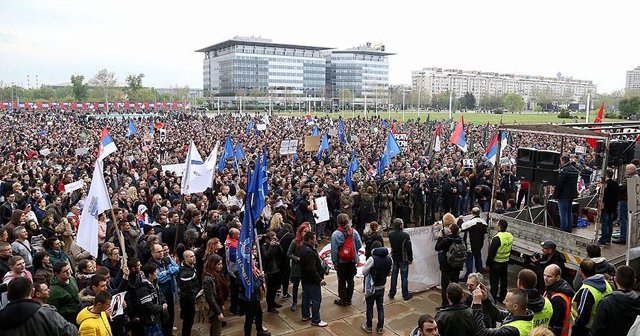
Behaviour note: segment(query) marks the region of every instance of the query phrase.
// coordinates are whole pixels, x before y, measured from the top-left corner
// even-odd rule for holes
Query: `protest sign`
[[[70,193],[76,190],[81,189],[84,187],[84,182],[81,180],[78,181],[70,183],[64,185],[65,192]]]
[[[166,165],[162,165],[162,171],[166,171],[175,172],[177,176],[183,176],[184,172],[186,168],[186,164],[182,163],[183,164],[176,164]]]
[[[88,154],[89,152],[88,148],[84,148],[83,147],[75,149],[75,154],[76,156],[80,156]]]
[[[393,135],[399,147],[402,149],[403,154],[406,151],[408,147],[408,134],[406,133],[397,133]]]
[[[297,151],[298,140],[284,140],[281,142],[280,149],[280,155],[286,155],[295,154]]]
[[[313,211],[315,216],[317,216],[316,219],[316,223],[321,223],[329,220],[329,213],[327,201],[326,196],[322,196],[324,197],[315,198],[314,202],[315,202],[317,210]]]
[[[320,144],[320,140],[321,140],[320,136],[305,136],[305,152],[318,151]]]

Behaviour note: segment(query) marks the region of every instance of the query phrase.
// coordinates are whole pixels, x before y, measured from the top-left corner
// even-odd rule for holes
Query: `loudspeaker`
[[[559,214],[558,201],[549,199],[547,205],[547,210],[550,217],[550,221],[549,225],[555,227],[559,229],[560,227],[560,218]],[[571,210],[572,214],[572,227],[576,227],[577,225],[578,216],[580,208],[580,204],[577,202],[573,202]]]
[[[541,169],[548,169],[550,170],[559,169],[560,163],[560,153],[556,151],[540,150],[538,153],[537,167]]]
[[[536,169],[533,167],[527,167],[517,165],[516,177],[522,180],[533,181],[535,180],[535,173]]]
[[[548,169],[536,168],[535,177],[535,182],[536,182],[544,184],[556,185],[558,180],[559,175],[559,171],[555,169]]]
[[[517,155],[517,167],[534,167],[538,159],[538,150],[533,148],[518,148]]]
[[[618,140],[610,142],[609,155],[608,165],[616,166],[629,164],[633,160],[635,153],[635,141],[631,140]]]

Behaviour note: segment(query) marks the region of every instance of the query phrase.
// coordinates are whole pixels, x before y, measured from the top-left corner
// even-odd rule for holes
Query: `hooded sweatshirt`
[[[610,279],[614,277],[616,271],[615,267],[608,262],[604,257],[597,257],[591,258],[596,264],[596,274],[601,274],[605,275],[605,279]],[[584,279],[582,277],[579,272],[577,272],[573,281],[573,288],[578,289],[580,288]]]
[[[559,293],[566,295],[571,300],[575,294],[574,290],[571,287],[564,279],[562,279],[547,287],[544,296],[550,300],[553,308],[553,313],[548,327],[557,335],[561,334],[565,318],[566,309],[571,309],[562,297],[554,294]]]
[[[604,298],[601,302],[594,320],[590,335],[596,336],[603,335],[626,335],[633,324],[637,316],[640,315],[640,297],[636,291],[614,291],[612,294]]]
[[[584,280],[583,285],[574,296],[572,301],[572,305],[576,312],[571,311],[574,316],[574,321],[571,334],[575,336],[588,335],[589,331],[589,322],[595,316],[592,316],[592,311],[593,307],[598,304],[592,294],[584,285],[588,285],[594,288],[605,296],[610,294],[612,291],[611,287],[606,281],[603,275],[597,274]],[[597,312],[598,307],[596,306],[595,309]]]
[[[111,330],[110,326],[109,321],[105,312],[101,312],[100,314],[93,313],[88,309],[92,307],[87,307],[80,311],[77,317],[77,322],[79,326],[79,336],[111,336]]]

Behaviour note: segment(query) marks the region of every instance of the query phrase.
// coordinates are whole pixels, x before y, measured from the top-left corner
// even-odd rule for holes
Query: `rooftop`
[[[237,45],[248,45],[252,46],[273,47],[285,48],[298,49],[304,49],[317,51],[333,49],[326,47],[308,46],[302,45],[288,44],[274,43],[269,39],[250,37],[233,37],[235,38],[219,43],[197,50],[195,52],[206,52],[214,50],[222,49]]]

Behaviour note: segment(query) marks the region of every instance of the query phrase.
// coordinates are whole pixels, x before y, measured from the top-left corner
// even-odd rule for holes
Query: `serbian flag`
[[[441,151],[441,136],[442,126],[440,123],[436,129],[435,139],[434,146],[434,151],[437,152]]]
[[[108,128],[104,128],[102,132],[98,151],[98,160],[102,160],[108,156],[110,154],[118,150],[110,135],[107,129]]]
[[[601,123],[603,119],[604,115],[604,102],[602,102],[600,109],[594,121],[594,123]],[[586,140],[590,147],[592,147],[594,149],[595,149],[597,144],[597,140],[592,138],[589,138]],[[595,132],[600,132],[599,130],[595,130]]]
[[[467,147],[466,135],[464,129],[464,120],[462,115],[460,121],[460,122],[457,123],[455,127],[454,131],[450,139],[450,143],[457,145],[463,152],[467,152],[468,148]]]
[[[305,114],[305,120],[308,125],[312,125],[315,124],[315,121],[312,115],[311,114],[307,114],[306,116]]]

